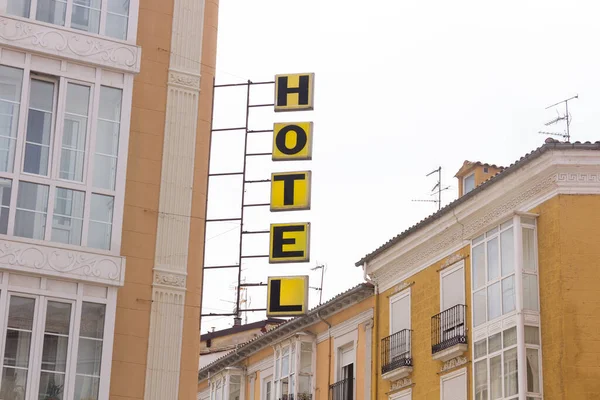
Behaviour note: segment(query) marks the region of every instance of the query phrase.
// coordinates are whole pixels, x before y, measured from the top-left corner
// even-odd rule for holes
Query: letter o
[[[297,125],[287,125],[278,132],[276,136],[275,141],[277,147],[280,152],[287,155],[293,155],[298,153],[306,146],[307,142],[307,134],[304,129]],[[296,145],[292,148],[287,148],[286,143],[287,134],[292,131],[296,133]]]

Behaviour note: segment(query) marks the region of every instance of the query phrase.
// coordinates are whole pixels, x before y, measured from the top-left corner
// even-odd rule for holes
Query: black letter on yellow
[[[289,155],[293,155],[299,153],[305,146],[307,142],[307,133],[300,126],[294,125],[287,125],[278,132],[275,141],[277,147],[279,151],[284,154]],[[296,145],[292,148],[288,148],[286,145],[286,138],[287,134],[292,131],[296,133]]]
[[[281,293],[281,280],[272,280],[270,284],[271,285],[270,298],[270,312],[298,312],[302,311],[302,305],[280,305]]]
[[[294,189],[296,180],[304,180],[306,176],[303,174],[291,174],[287,175],[274,175],[274,181],[284,181],[284,205],[289,206],[294,206]]]
[[[295,239],[291,238],[284,238],[283,236],[285,232],[295,232],[304,231],[305,227],[301,225],[295,226],[277,226],[273,227],[272,259],[295,257],[304,257],[304,251],[283,251],[283,246],[287,244],[295,244]]]
[[[288,94],[294,93],[298,93],[298,105],[309,105],[309,75],[303,75],[299,77],[299,86],[294,88],[288,87],[288,76],[282,76],[278,77],[278,85],[277,102],[277,106],[287,106],[287,98]]]

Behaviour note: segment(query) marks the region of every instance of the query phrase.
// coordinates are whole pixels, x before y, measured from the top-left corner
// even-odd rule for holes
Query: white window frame
[[[311,395],[314,400],[315,397],[316,381],[316,342],[313,336],[305,334],[300,334],[274,345],[273,359],[274,359],[273,369],[272,390],[273,400],[277,400],[279,395],[279,387],[283,376],[281,371],[283,348],[289,348],[288,356],[290,360],[287,377],[289,381],[293,380],[293,391],[289,394],[293,394],[294,399],[298,399],[299,380],[300,374],[301,348],[303,343],[311,345],[311,387]],[[294,359],[291,358],[293,353]],[[292,353],[292,347],[294,350]],[[288,385],[291,387],[291,383]]]
[[[356,383],[357,375],[357,361],[356,363],[357,356],[358,334],[358,329],[357,329],[334,339],[335,354],[334,359],[335,383],[340,382],[343,378],[343,367],[341,363],[343,353],[348,349],[352,352],[353,376],[352,375],[353,383],[353,399],[357,399]]]
[[[389,297],[389,334],[390,336],[394,334],[393,329],[393,319],[392,304],[405,298],[408,297],[408,330],[412,329],[411,321],[412,319],[412,307],[411,292],[411,288],[407,288],[400,292]]]
[[[444,398],[444,382],[450,380],[454,379],[461,376],[465,376],[465,387],[464,385],[465,400],[468,398],[468,382],[467,369],[463,368],[441,376],[440,379],[440,400],[449,400]]]
[[[99,33],[94,33],[81,30],[75,28],[71,28],[72,12],[74,0],[64,0],[66,3],[65,22],[65,26],[50,24],[36,19],[38,0],[31,0],[29,13],[29,17],[24,19],[34,21],[48,26],[55,26],[61,29],[66,29],[75,33],[85,34],[99,36],[104,36],[113,40],[122,40],[106,36],[106,25],[108,10],[108,0],[101,0],[100,14]],[[131,42],[135,42],[137,34],[137,30],[139,11],[139,0],[130,0],[127,33],[125,41]],[[8,4],[11,0],[0,0],[0,13],[6,15]],[[22,18],[15,16],[15,18]]]
[[[273,396],[274,392],[273,393],[274,380],[273,367],[267,370],[261,371],[260,375],[261,379],[260,394],[260,400],[273,400]],[[271,385],[271,389],[270,398],[266,399],[267,391],[267,385],[269,382]]]
[[[475,172],[473,172],[463,177],[462,183],[463,189],[463,195],[465,195],[466,194],[475,189],[476,185],[475,180]],[[473,177],[473,189],[472,189],[468,192],[467,193],[466,187],[466,183],[468,178]]]
[[[88,295],[84,295],[85,283],[75,283],[76,289],[74,293],[66,293],[47,288],[47,283],[55,280],[50,278],[30,276],[38,280],[39,284],[38,288],[17,286],[9,282],[11,276],[27,276],[19,274],[6,272],[0,272],[0,379],[3,368],[10,296],[34,298],[35,302],[32,336],[30,348],[26,399],[37,399],[38,395],[45,327],[46,310],[48,301],[54,301],[72,304],[67,359],[67,365],[65,369],[66,398],[70,398],[74,392],[77,361],[82,303],[86,302],[105,305],[105,316],[102,345],[100,380],[98,398],[108,398],[110,383],[110,375],[112,359],[113,339],[116,311],[116,299],[117,289],[113,287],[102,287],[106,292],[106,297],[92,297]]]
[[[464,260],[460,260],[454,264],[440,271],[440,312],[447,311],[444,307],[443,300],[443,278],[453,273],[462,268],[462,278],[463,286],[462,297],[463,301],[461,304],[466,306],[466,286],[465,265]]]
[[[80,250],[87,245],[90,216],[90,205],[92,193],[114,197],[111,241],[109,250],[93,248],[92,252],[115,255],[120,253],[121,236],[127,159],[129,136],[129,117],[131,110],[131,101],[133,77],[125,74],[123,84],[108,84],[102,80],[102,70],[97,67],[93,80],[64,71],[58,76],[53,75],[49,79],[55,79],[57,83],[55,91],[56,96],[53,129],[50,146],[49,171],[48,176],[41,176],[22,172],[25,145],[26,125],[29,107],[30,83],[33,74],[38,79],[39,74],[31,68],[31,54],[27,54],[24,63],[2,61],[2,65],[21,69],[23,73],[17,135],[15,145],[13,172],[0,172],[0,178],[11,180],[11,195],[8,220],[7,235],[0,234],[0,238],[14,240],[16,204],[20,181],[35,183],[49,186],[48,203],[47,207],[45,239],[41,240],[20,237],[16,240],[37,244],[48,245],[69,249]],[[63,134],[62,130],[67,86],[68,82],[91,87],[86,144],[86,156],[84,162],[84,182],[76,182],[59,179],[58,170]],[[118,149],[117,167],[114,190],[110,190],[93,187],[93,173],[98,114],[100,103],[100,89],[103,85],[121,90],[122,102]],[[67,244],[51,241],[51,235],[56,187],[85,192],[85,196],[81,245]],[[66,61],[62,61],[65,68],[69,65]],[[45,75],[41,74],[42,81]]]
[[[399,392],[391,394],[389,394],[389,400],[412,400],[412,388],[408,388],[410,389],[403,390]]]

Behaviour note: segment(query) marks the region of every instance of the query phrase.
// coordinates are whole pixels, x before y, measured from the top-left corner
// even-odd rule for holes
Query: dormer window
[[[475,176],[474,172],[463,179],[463,195],[468,193],[474,189],[475,187]]]

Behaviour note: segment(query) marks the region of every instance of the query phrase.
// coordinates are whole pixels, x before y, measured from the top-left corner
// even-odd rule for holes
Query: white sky
[[[362,281],[362,271],[353,264],[367,253],[436,210],[434,203],[416,203],[411,199],[427,199],[436,179],[424,175],[441,165],[444,185],[452,185],[442,198],[445,205],[457,197],[455,173],[465,159],[508,165],[545,141],[539,130],[562,131],[562,126],[545,128],[543,123],[557,115],[544,107],[579,93],[580,98],[570,103],[572,141],[600,141],[600,51],[598,46],[600,2],[592,0],[510,0],[499,2],[431,0],[427,1],[277,0],[220,0],[217,83],[272,80],[276,73],[315,72],[315,111],[273,114],[272,109],[254,109],[250,116],[250,129],[271,129],[274,121],[313,121],[315,126],[312,162],[272,163],[269,157],[248,163],[248,179],[268,179],[271,172],[309,169],[313,171],[312,210],[308,212],[269,213],[268,209],[246,209],[245,230],[265,230],[271,222],[312,222],[311,263],[270,266],[264,258],[243,264],[247,282],[265,282],[268,275],[311,274],[311,286],[319,286],[320,273],[308,270],[318,262],[327,264],[323,301]],[[203,313],[232,311],[236,270],[205,271]],[[234,223],[208,225],[206,265],[236,264],[239,232]],[[211,178],[208,218],[235,217],[239,214],[240,178]],[[211,172],[234,172],[242,167],[243,135],[235,133],[214,133]],[[216,94],[214,128],[244,126],[245,90],[219,89]],[[268,235],[244,235],[244,254],[268,254]],[[233,317],[203,318],[202,332],[230,327]],[[268,202],[268,185],[248,187],[247,201]],[[271,135],[253,134],[249,150],[270,151]],[[273,103],[273,87],[255,87],[252,103]],[[266,288],[250,289],[251,308],[265,307]],[[249,313],[248,322],[264,318],[264,313]],[[318,305],[318,291],[311,291],[311,306]]]

